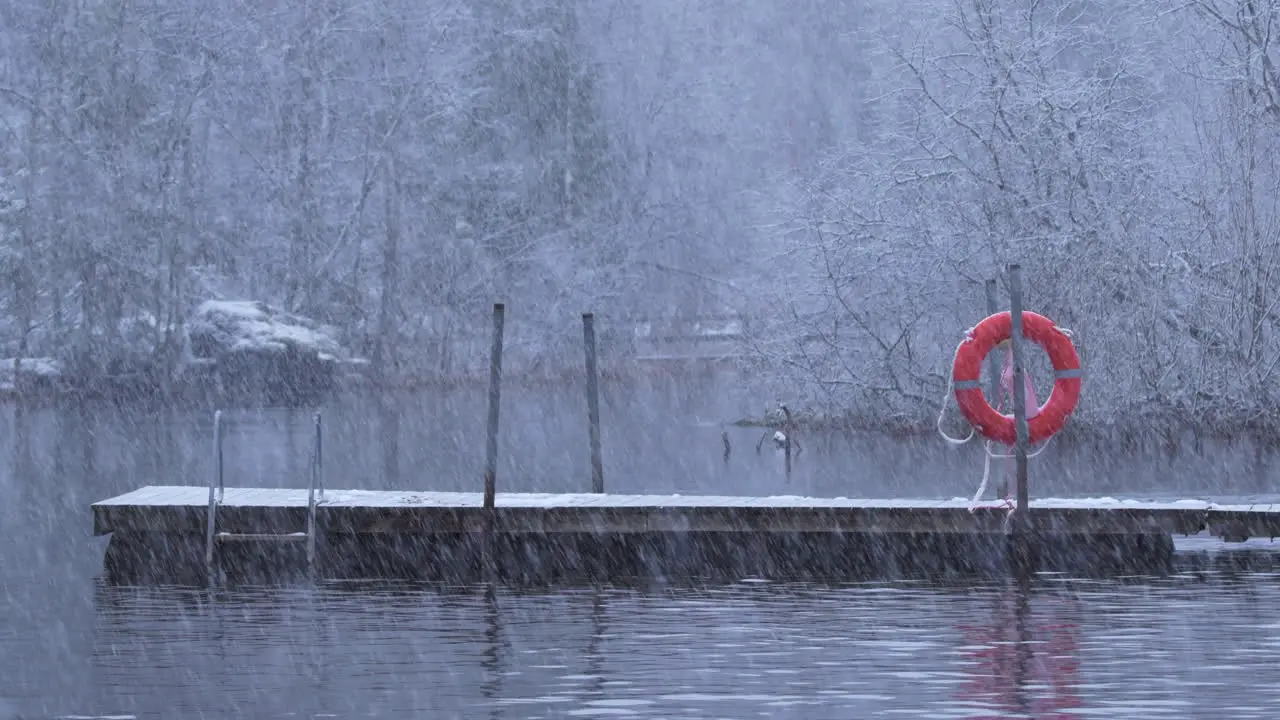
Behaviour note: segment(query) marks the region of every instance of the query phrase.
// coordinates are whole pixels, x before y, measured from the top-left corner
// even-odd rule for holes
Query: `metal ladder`
[[[206,527],[206,543],[205,554],[206,576],[210,584],[216,583],[215,549],[222,543],[262,541],[285,543],[306,542],[308,572],[314,579],[316,566],[317,503],[324,500],[322,453],[322,417],[318,411],[314,416],[313,450],[309,466],[308,502],[305,531],[289,533],[233,533],[217,530],[217,512],[225,497],[223,449],[224,436],[221,410],[214,412],[214,472],[210,479]]]

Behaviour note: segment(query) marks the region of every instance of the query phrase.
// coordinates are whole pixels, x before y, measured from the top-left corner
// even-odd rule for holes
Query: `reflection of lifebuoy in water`
[[[1076,717],[1074,710],[1085,705],[1080,695],[1079,625],[1069,622],[1043,623],[1024,617],[1021,627],[1010,598],[1002,598],[997,606],[997,615],[990,624],[956,626],[963,633],[968,675],[956,689],[955,699],[970,703],[988,705],[1003,712],[1022,713],[1039,718],[1059,718]]]
[[[1011,314],[1007,311],[991,315],[975,326],[957,350],[953,367],[954,393],[961,413],[978,432],[988,439],[1007,445],[1015,444],[1016,430],[1013,417],[999,412],[987,402],[980,385],[981,368],[986,357],[995,346],[1012,336]],[[1022,311],[1023,335],[1043,348],[1049,356],[1055,373],[1055,383],[1049,398],[1038,414],[1028,420],[1029,442],[1034,443],[1044,441],[1062,429],[1077,405],[1081,387],[1081,371],[1078,356],[1070,337],[1047,318],[1034,312]]]

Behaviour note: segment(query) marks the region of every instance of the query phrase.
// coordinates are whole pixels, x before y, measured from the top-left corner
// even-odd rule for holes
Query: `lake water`
[[[496,718],[585,717],[847,718],[852,717],[1279,717],[1280,576],[1245,569],[1189,572],[1168,578],[1097,580],[1043,577],[1030,590],[985,584],[813,585],[749,582],[712,587],[561,588],[541,591],[355,584],[217,591],[105,587],[97,580],[106,540],[91,537],[88,503],[150,483],[206,484],[211,470],[210,413],[72,408],[18,413],[5,406],[0,417],[0,720],[66,716]],[[789,477],[776,450],[754,451],[761,431],[729,428],[734,449],[726,463],[720,436],[725,420],[762,411],[728,378],[716,382],[607,385],[603,399],[606,486],[614,491],[925,497],[970,496],[982,472],[982,453],[976,446],[953,450],[936,438],[891,442],[866,435],[808,437]],[[483,390],[428,394],[383,401],[348,399],[324,408],[327,484],[340,488],[479,489],[483,451]],[[1150,449],[1054,446],[1032,461],[1032,493],[1041,495],[1264,496],[1277,489],[1277,457],[1251,445],[1186,445]],[[576,491],[590,485],[582,391],[512,388],[504,396],[499,489]],[[227,484],[276,487],[305,484],[311,412],[267,410],[228,412]]]

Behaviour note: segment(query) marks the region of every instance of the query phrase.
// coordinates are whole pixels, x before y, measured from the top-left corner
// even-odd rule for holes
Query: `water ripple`
[[[716,717],[844,718],[851,717],[1195,717],[1271,718],[1280,714],[1280,665],[1273,663],[1280,584],[1273,575],[1223,582],[1200,578],[1082,583],[1058,578],[1027,593],[1000,584],[971,586],[742,584],[708,588],[547,590],[540,592],[335,584],[317,589],[257,589],[209,594],[175,589],[98,589],[94,663],[102,706],[114,713],[156,718],[186,711],[225,716],[280,717],[707,718]]]

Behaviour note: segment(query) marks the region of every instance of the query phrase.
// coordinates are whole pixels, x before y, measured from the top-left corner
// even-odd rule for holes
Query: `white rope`
[[[970,504],[971,509],[979,503],[987,488],[989,478],[992,455],[989,449],[990,440],[983,444],[987,451],[985,454],[983,475],[979,486]]]
[[[962,439],[949,436],[943,428],[946,410],[954,390],[954,373],[949,371],[947,385],[936,424],[939,435],[948,443],[954,446],[964,445],[975,436],[976,430],[971,424],[968,435]],[[993,441],[987,439],[984,443],[984,468],[981,481],[971,502],[971,509],[979,503],[988,486],[990,475],[992,458],[1008,459],[1017,457],[1015,453],[1004,454],[992,451]],[[973,341],[972,334],[975,328],[970,328],[966,333],[964,339],[957,346],[952,364],[954,368],[954,361],[964,344]],[[1027,454],[1028,459],[1036,457],[1047,448],[1053,436],[1049,436],[1040,447]],[[1055,325],[1054,328],[1070,339],[1074,336],[1070,329]]]
[[[987,440],[984,444],[985,455],[983,476],[980,484],[970,504],[975,505],[979,503],[987,488],[990,474],[991,462],[993,458],[1015,458],[1017,454],[1009,454],[995,453],[991,451],[993,441]],[[1041,454],[1047,447],[1053,436],[1049,437],[1036,451],[1027,453],[1028,460]]]
[[[967,436],[962,439],[949,436],[943,428],[946,411],[954,389],[954,371],[948,371],[947,376],[948,377],[946,390],[942,399],[940,411],[936,423],[939,434],[945,441],[954,446],[961,446],[970,441],[975,436],[975,429],[971,424]],[[961,349],[965,343],[972,342],[972,327],[966,334],[965,339],[958,344],[953,358],[952,366],[954,369],[954,359],[958,356]]]
[[[954,371],[949,371],[947,375],[948,379],[936,425],[939,435],[948,443],[954,446],[962,446],[971,440],[976,434],[976,429],[970,424],[968,434],[963,438],[955,438],[947,434],[943,427],[946,411],[951,399],[954,388]],[[982,479],[972,504],[976,504],[985,492],[988,483],[992,453],[990,449],[990,440],[985,443],[986,454]],[[957,346],[953,359],[952,368],[964,344],[972,341],[973,327],[966,332],[964,339]]]

